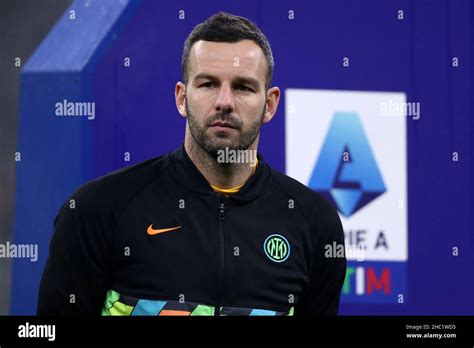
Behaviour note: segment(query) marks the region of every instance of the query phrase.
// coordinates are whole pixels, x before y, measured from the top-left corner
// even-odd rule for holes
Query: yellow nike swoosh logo
[[[174,227],[170,228],[158,229],[153,229],[153,224],[150,224],[148,227],[147,231],[148,235],[155,235],[157,234],[172,231],[181,228],[181,226]]]

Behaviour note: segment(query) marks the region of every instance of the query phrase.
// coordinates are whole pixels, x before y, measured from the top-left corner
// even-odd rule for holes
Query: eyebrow
[[[259,88],[260,84],[259,80],[256,79],[252,77],[239,76],[232,80],[238,83],[248,84],[253,87],[257,89]],[[194,77],[194,80],[205,79],[211,80],[212,81],[216,81],[220,80],[215,76],[207,73],[200,73]]]

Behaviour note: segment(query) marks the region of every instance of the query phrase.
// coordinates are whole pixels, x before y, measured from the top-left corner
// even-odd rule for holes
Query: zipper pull
[[[218,216],[219,220],[224,220],[225,218],[225,207],[224,203],[221,203],[219,206],[219,212]]]

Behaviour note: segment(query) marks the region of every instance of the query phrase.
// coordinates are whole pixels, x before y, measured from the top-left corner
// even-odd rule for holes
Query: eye
[[[200,87],[204,87],[209,88],[215,85],[214,84],[214,83],[210,81],[205,83],[204,83],[200,85]]]
[[[244,85],[239,85],[235,88],[238,90],[247,91],[252,91],[252,89]]]

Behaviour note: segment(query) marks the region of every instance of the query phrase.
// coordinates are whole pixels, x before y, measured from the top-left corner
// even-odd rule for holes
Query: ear
[[[180,81],[176,83],[175,90],[175,100],[178,111],[182,117],[187,117],[186,108],[186,85],[182,82]]]
[[[273,87],[267,90],[266,102],[265,106],[266,108],[263,119],[263,123],[269,123],[275,114],[276,113],[281,93],[279,88],[277,87]]]

